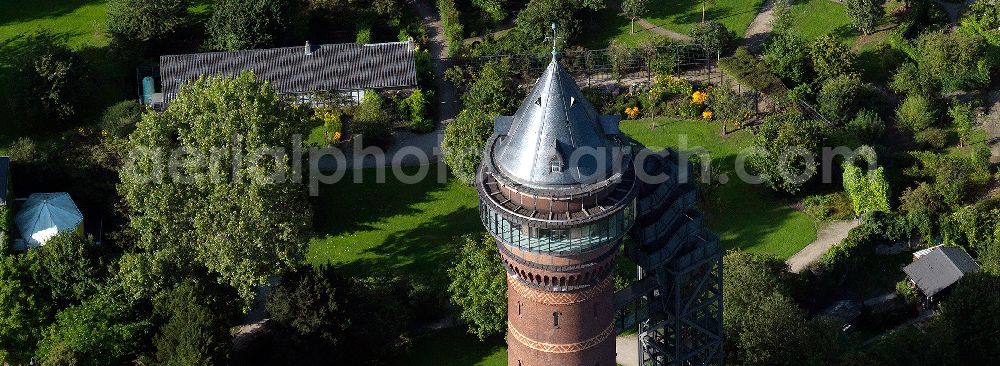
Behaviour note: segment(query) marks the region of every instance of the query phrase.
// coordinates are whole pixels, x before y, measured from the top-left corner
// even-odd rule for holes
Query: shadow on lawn
[[[43,18],[58,17],[72,12],[79,8],[87,5],[104,3],[104,0],[74,0],[70,1],[62,0],[4,0],[0,5],[0,26],[13,23],[24,22]]]
[[[320,186],[320,196],[315,198],[316,210],[314,227],[317,235],[335,236],[345,232],[376,229],[369,225],[385,217],[414,214],[418,211],[412,207],[413,204],[427,200],[430,193],[443,189],[449,183],[438,183],[436,179],[439,169],[436,164],[431,164],[427,179],[415,184],[404,184],[393,178],[391,171],[386,171],[385,183],[378,183],[375,169],[369,169],[348,171],[338,184]],[[415,167],[407,167],[402,170],[407,174],[412,174],[419,168]],[[362,183],[354,183],[357,174],[361,174]]]
[[[447,214],[434,217],[411,230],[391,235],[381,244],[364,251],[375,256],[365,257],[340,266],[349,273],[363,273],[378,269],[390,270],[396,274],[410,276],[426,284],[436,284],[443,285],[447,283],[447,270],[456,258],[456,254],[463,243],[462,236],[468,234],[477,235],[483,231],[476,208],[462,208]]]

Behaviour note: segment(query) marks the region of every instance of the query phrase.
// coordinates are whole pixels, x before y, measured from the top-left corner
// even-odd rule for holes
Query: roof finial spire
[[[557,33],[556,31],[557,27],[555,22],[554,21],[551,25],[552,32],[552,36],[548,37],[546,37],[546,41],[551,39],[552,43],[552,49],[551,53],[553,60],[555,60],[558,53],[557,50],[557,40],[562,37],[557,37]]]

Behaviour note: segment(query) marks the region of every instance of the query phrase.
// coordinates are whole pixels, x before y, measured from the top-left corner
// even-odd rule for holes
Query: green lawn
[[[105,0],[5,0],[0,2],[0,42],[7,41],[35,31],[45,30],[66,38],[67,42],[71,47],[78,48],[86,46],[100,47],[108,44],[108,39],[104,34],[106,14]]]
[[[791,10],[794,20],[792,29],[798,35],[809,41],[826,34],[831,34],[850,46],[860,34],[852,26],[842,4],[829,0],[795,0]]]
[[[814,220],[807,215],[791,208],[781,199],[775,197],[767,187],[750,185],[739,180],[734,173],[735,160],[741,150],[748,145],[749,131],[734,132],[725,138],[719,137],[720,126],[716,123],[668,119],[624,121],[620,129],[651,148],[672,147],[687,151],[701,146],[708,151],[713,161],[719,162],[730,179],[728,183],[720,185],[718,189],[705,196],[701,206],[706,216],[709,227],[720,236],[724,249],[740,249],[773,254],[783,259],[789,257],[816,239],[816,226]],[[681,138],[687,138],[686,143],[681,143]],[[656,128],[650,128],[654,121]]]
[[[485,341],[479,341],[476,337],[465,332],[464,327],[459,327],[437,331],[414,340],[412,352],[396,364],[402,366],[422,366],[426,365],[445,366],[500,366],[507,365],[507,349],[503,337],[490,338]]]
[[[701,2],[685,0],[652,0],[647,7],[648,11],[645,17],[648,21],[661,27],[686,34],[696,25],[702,21]],[[763,4],[763,0],[714,0],[707,5],[704,19],[718,21],[741,37],[745,32]]]
[[[631,29],[630,20],[618,11],[617,7],[609,6],[594,14],[593,24],[585,24],[588,34],[585,38],[585,44],[587,48],[594,49],[600,49],[608,47],[609,43],[613,40],[618,43],[629,46],[635,46],[644,41],[658,37],[663,37],[643,28],[636,24],[634,34]]]

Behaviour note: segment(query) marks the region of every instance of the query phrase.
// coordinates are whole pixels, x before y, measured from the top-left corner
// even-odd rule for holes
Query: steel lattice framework
[[[722,256],[717,237],[704,228],[702,216],[694,209],[696,190],[692,184],[678,181],[677,177],[683,174],[678,154],[671,150],[664,150],[637,162],[650,177],[662,176],[670,178],[660,182],[643,182],[639,192],[636,223],[629,233],[633,240],[625,246],[625,254],[639,266],[639,275],[637,281],[614,295],[618,309],[617,324],[619,331],[638,326],[639,348],[639,359],[644,366],[676,365],[723,365],[722,302]]]

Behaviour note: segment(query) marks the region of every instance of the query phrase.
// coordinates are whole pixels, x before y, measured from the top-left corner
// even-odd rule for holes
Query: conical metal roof
[[[607,179],[611,174],[613,161],[620,157],[620,146],[609,139],[607,135],[618,133],[617,129],[607,132],[602,126],[602,120],[608,116],[599,116],[567,72],[554,58],[513,117],[509,129],[493,151],[496,164],[505,176],[521,184],[536,188],[557,188],[595,183]]]

